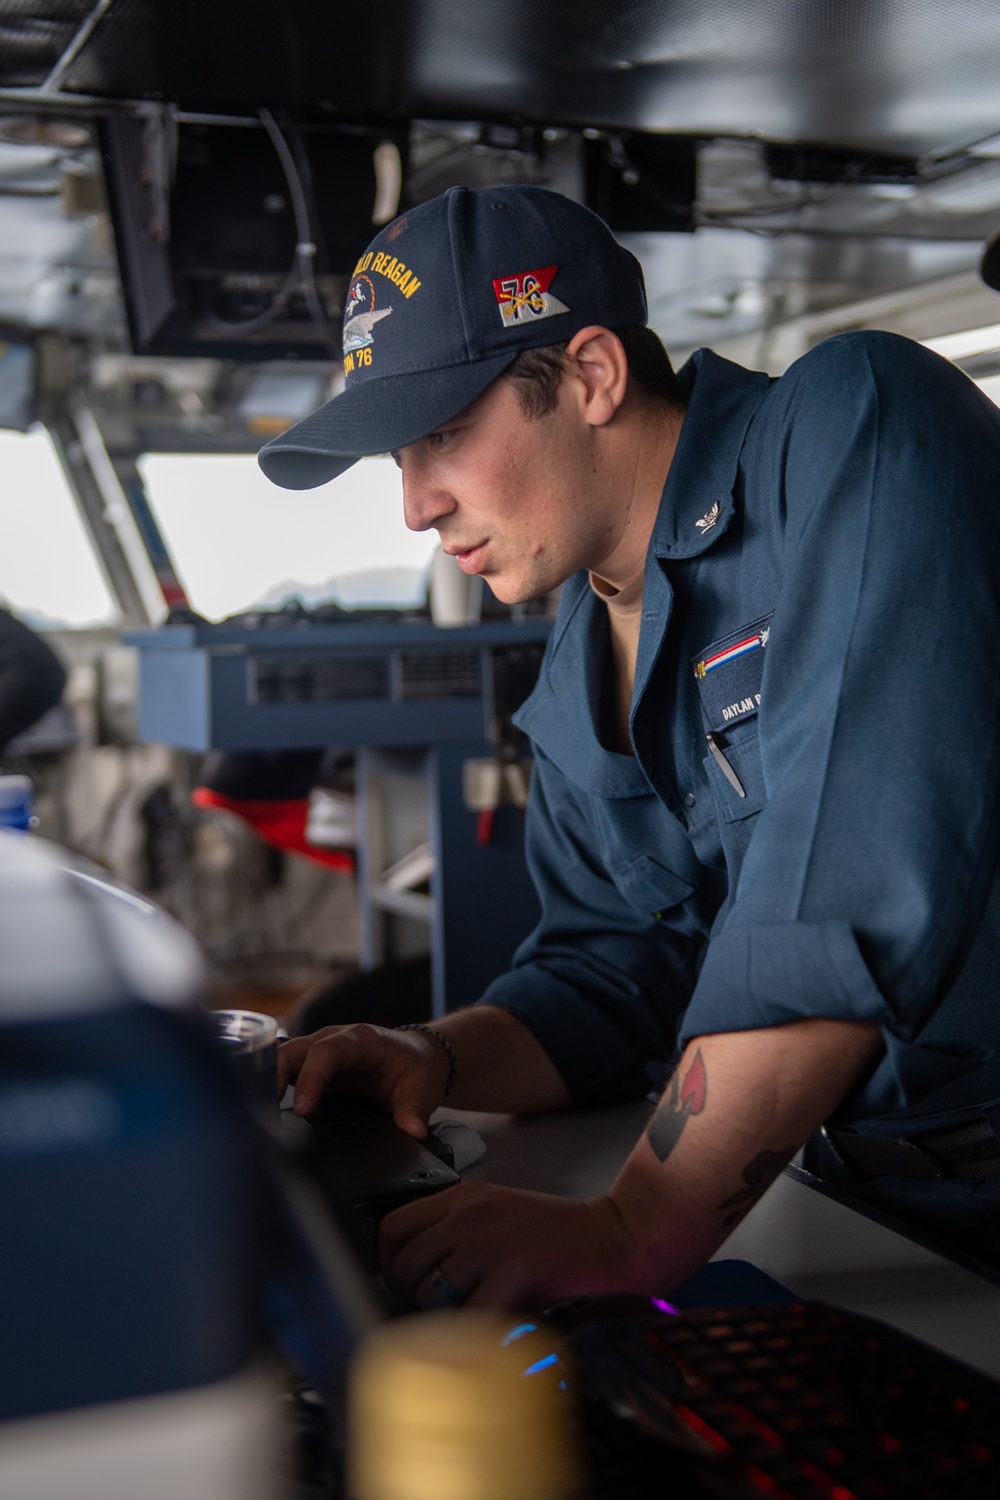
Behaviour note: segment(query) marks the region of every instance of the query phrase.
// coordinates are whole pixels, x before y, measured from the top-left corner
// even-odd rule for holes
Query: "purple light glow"
[[[661,1312],[672,1315],[678,1315],[678,1309],[666,1301],[656,1297],[650,1297],[651,1304]]]

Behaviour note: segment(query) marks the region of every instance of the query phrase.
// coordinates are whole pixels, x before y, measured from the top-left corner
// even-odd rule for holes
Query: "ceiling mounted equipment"
[[[378,130],[280,124],[264,109],[259,121],[241,125],[177,120],[165,111],[114,114],[102,123],[101,133],[110,203],[133,349],[142,353],[260,360],[288,354],[304,358],[339,358],[339,327],[347,278],[388,206],[383,163],[389,146],[398,164],[405,151],[405,136]]]
[[[139,106],[190,122],[197,115],[257,125],[261,107],[307,131],[323,126],[408,136],[411,162],[399,189],[413,203],[453,185],[538,180],[603,208],[645,263],[654,324],[678,356],[696,344],[769,333],[777,324],[946,278],[971,278],[982,245],[1000,224],[1000,94],[1000,7],[988,0],[664,0],[475,0],[384,0],[366,19],[343,0],[270,0],[206,0],[179,5],[152,0],[4,0],[0,25],[0,109],[23,120],[81,122]],[[106,262],[100,213],[64,219],[59,200],[26,195],[22,169],[0,152],[0,318],[75,331],[122,348],[115,269]],[[215,310],[218,321],[281,323],[267,299],[285,284],[273,266],[256,285],[235,277],[223,289],[236,305]],[[299,274],[287,347],[321,357],[326,348]],[[259,332],[244,326],[231,345],[184,340],[174,348],[249,350]],[[313,266],[324,322],[334,322],[335,287]],[[181,277],[183,297],[194,298],[194,274]],[[264,358],[281,348],[260,335]]]

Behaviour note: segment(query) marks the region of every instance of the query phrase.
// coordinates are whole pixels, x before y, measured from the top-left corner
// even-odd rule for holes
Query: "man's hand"
[[[572,1200],[478,1183],[466,1183],[397,1209],[383,1220],[380,1241],[382,1269],[390,1285],[421,1307],[447,1306],[452,1290],[466,1306],[539,1307],[561,1297],[585,1293],[641,1290],[635,1243],[611,1199]]]
[[[443,1100],[450,1069],[449,1057],[435,1038],[419,1031],[393,1031],[366,1024],[330,1027],[286,1043],[278,1051],[279,1095],[289,1083],[295,1081],[294,1113],[305,1116],[316,1108],[325,1089],[331,1084],[341,1089],[364,1094],[376,1100],[400,1128],[420,1140],[427,1136],[429,1116]]]
[[[327,1086],[369,1095],[391,1115],[397,1125],[420,1140],[426,1137],[428,1117],[443,1101],[451,1070],[450,1057],[438,1040],[424,1031],[396,1031],[366,1024],[327,1028],[284,1044],[277,1053],[280,1094],[290,1082],[296,1082],[294,1111],[302,1116],[314,1110]],[[449,1038],[457,1058],[457,1083],[448,1092],[449,1107],[526,1114],[565,1107],[570,1101],[567,1090],[546,1052],[525,1025],[503,1010],[480,1004],[433,1021],[433,1028]]]
[[[469,1183],[398,1210],[384,1220],[381,1244],[383,1266],[391,1282],[422,1305],[439,1305],[451,1295],[476,1305],[532,1306],[566,1295],[622,1290],[664,1295],[702,1266],[763,1193],[798,1147],[829,1115],[877,1053],[882,1040],[876,1025],[812,1018],[764,1030],[704,1036],[689,1044],[649,1125],[605,1198],[576,1201]]]

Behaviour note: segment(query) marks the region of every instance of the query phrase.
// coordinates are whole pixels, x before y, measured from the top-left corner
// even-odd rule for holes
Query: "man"
[[[539,926],[479,1004],[422,1030],[335,1029],[287,1044],[282,1064],[306,1113],[329,1082],[370,1090],[414,1136],[445,1097],[456,1107],[532,1112],[642,1097],[650,1064],[677,1058],[660,1104],[608,1196],[580,1203],[471,1183],[387,1218],[382,1236],[386,1272],[419,1302],[527,1304],[587,1290],[668,1290],[707,1259],[801,1144],[830,1122],[812,1158],[837,1180],[999,1257],[1000,1144],[989,1119],[1000,1103],[993,977],[1000,907],[994,881],[1000,758],[1000,419],[964,375],[917,346],[881,333],[830,339],[775,382],[701,351],[677,377],[648,329],[641,269],[588,210],[541,189],[452,190],[382,231],[355,270],[371,320],[346,358],[346,392],[262,450],[264,472],[291,489],[322,483],[365,453],[392,450],[401,469],[407,525],[438,530],[444,549],[510,603],[566,585],[539,684],[518,718],[535,750],[527,851],[544,912]]]

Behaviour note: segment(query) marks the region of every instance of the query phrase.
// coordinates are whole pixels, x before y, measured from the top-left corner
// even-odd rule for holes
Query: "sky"
[[[399,473],[390,459],[365,459],[332,483],[314,491],[291,492],[278,489],[262,476],[252,455],[215,456],[149,455],[141,462],[149,496],[193,607],[212,620],[245,608],[287,585],[317,586],[333,578],[371,570],[423,570],[437,542],[435,533],[411,534],[402,521]],[[45,431],[38,426],[26,435],[0,430],[0,525],[0,597],[18,611],[74,626],[110,623],[116,618],[113,604]]]

